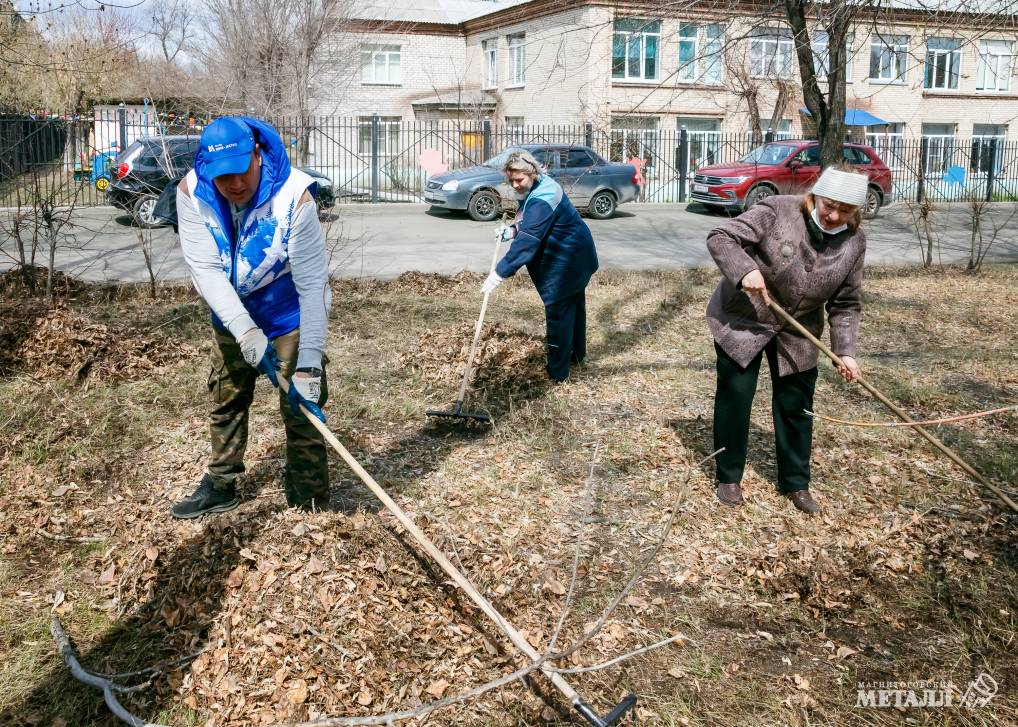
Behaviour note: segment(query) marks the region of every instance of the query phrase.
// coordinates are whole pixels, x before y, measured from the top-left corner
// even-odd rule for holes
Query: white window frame
[[[523,87],[525,83],[526,43],[525,33],[514,33],[506,37],[508,50],[507,67],[507,88],[516,88]]]
[[[400,153],[400,139],[402,128],[402,118],[398,116],[379,116],[379,156],[390,156]],[[365,155],[371,155],[370,141],[371,135],[372,116],[359,116],[358,121],[358,154]]]
[[[889,169],[895,170],[903,168],[904,130],[904,124],[900,122],[892,122],[886,125],[888,129],[883,132],[876,132],[868,131],[865,135],[866,143],[873,148]]]
[[[1000,172],[1003,165],[1003,155],[1007,132],[1007,124],[974,124],[971,137],[970,174],[978,176],[985,176],[986,172],[983,160],[984,153],[988,157],[990,142],[996,140],[995,160],[993,165],[995,174]],[[995,126],[1000,127],[996,133],[977,133],[976,126]]]
[[[661,75],[662,44],[661,39],[661,20],[626,18],[616,20],[613,27],[612,46],[612,80],[616,82],[633,81],[658,81]],[[614,66],[615,48],[621,42],[623,50],[623,75],[616,75]],[[646,75],[648,41],[654,39],[654,75]],[[638,44],[639,56],[636,70],[630,69],[630,44]],[[637,24],[637,30],[620,29],[620,24]]]
[[[645,163],[641,168],[641,173],[645,179],[652,173],[656,167],[655,161],[658,153],[657,147],[660,136],[660,119],[656,117],[637,117],[629,120],[623,119],[620,126],[615,125],[621,121],[613,118],[609,134],[610,139],[609,150],[610,161],[624,163],[628,157],[627,152],[631,142],[641,153]]]
[[[927,157],[925,161],[925,175],[940,175],[945,174],[953,159],[954,151],[957,138],[955,130],[951,134],[933,133],[927,133],[926,128],[922,128],[922,137],[927,140]],[[923,127],[953,125],[949,124],[932,123],[923,125]]]
[[[723,83],[723,59],[721,55],[724,41],[724,27],[718,23],[704,23],[680,22],[678,36],[679,49],[677,78],[679,82],[715,86]],[[692,60],[684,64],[681,60],[683,49],[692,46]]]
[[[791,32],[788,28],[777,26],[766,26],[755,30],[750,36],[750,76],[757,78],[774,78],[791,79],[793,75],[793,64],[794,44]]]
[[[390,85],[397,86],[402,85],[401,70],[401,46],[389,44],[367,44],[360,47],[361,64],[361,85]],[[382,61],[384,73],[378,74],[379,61]]]
[[[908,35],[889,35],[873,34],[870,38],[870,50],[868,79],[873,82],[884,83],[904,83],[907,71],[908,47],[909,39]],[[873,75],[873,65],[874,51],[879,52],[878,71],[877,75]],[[888,58],[887,68],[885,73],[884,62],[885,52]]]
[[[497,63],[497,38],[490,38],[481,41],[482,59],[482,89],[496,89],[498,84]]]
[[[676,122],[677,131],[681,139],[681,131],[685,125],[689,148],[687,173],[694,173],[696,169],[702,166],[718,163],[720,159],[721,145],[721,132],[722,118],[677,117]],[[690,129],[685,122],[693,122],[694,126],[701,122],[705,125],[712,125],[713,129]]]
[[[815,29],[811,35],[811,48],[814,59],[814,64],[818,81],[826,81],[830,71],[829,40],[829,33],[821,29]],[[852,83],[853,55],[853,36],[849,33],[846,37],[845,60],[845,83]]]
[[[1005,40],[983,39],[978,50],[977,83],[976,87],[977,91],[993,93],[1009,91],[1014,56],[1013,49],[1013,42]],[[1001,48],[1006,48],[1006,52],[1000,52]]]
[[[930,38],[927,43],[924,65],[923,90],[946,91],[957,91],[960,84],[962,55],[961,50],[962,42],[954,38]],[[933,48],[930,44],[935,41],[941,41],[957,44],[952,48]],[[937,85],[936,77],[938,71],[943,71],[943,85]],[[931,60],[934,65],[933,81],[931,84]]]

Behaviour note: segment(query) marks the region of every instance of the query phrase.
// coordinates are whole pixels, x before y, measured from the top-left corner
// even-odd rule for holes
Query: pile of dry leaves
[[[499,323],[490,323],[483,326],[474,361],[472,381],[472,389],[477,392],[500,393],[521,392],[546,382],[543,341],[535,336]],[[398,364],[408,368],[419,379],[443,388],[452,389],[460,382],[474,334],[474,324],[462,324],[450,327],[424,331],[418,338],[416,344],[398,357]]]
[[[167,338],[125,327],[101,323],[62,307],[46,310],[28,308],[20,315],[5,315],[0,327],[0,341],[4,342],[4,368],[20,368],[39,378],[75,377],[79,382],[91,377],[103,380],[130,380],[159,370],[176,359],[181,353],[178,345]]]

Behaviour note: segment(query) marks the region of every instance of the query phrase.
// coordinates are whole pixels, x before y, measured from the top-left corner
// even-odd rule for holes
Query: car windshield
[[[510,154],[516,151],[520,151],[523,149],[519,147],[509,147],[501,152],[497,155],[483,162],[484,166],[495,168],[501,170]]]
[[[798,148],[794,145],[784,144],[765,144],[754,149],[740,160],[742,163],[752,163],[769,165],[778,164],[784,161]]]

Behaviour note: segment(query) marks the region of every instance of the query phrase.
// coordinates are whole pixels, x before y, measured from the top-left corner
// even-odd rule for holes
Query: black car
[[[151,222],[149,226],[172,225],[176,230],[177,224],[176,193],[176,186],[183,177],[183,175],[167,183],[150,211]],[[305,167],[296,168],[313,178],[315,182],[314,195],[319,214],[324,210],[331,208],[337,203],[331,180],[325,175],[318,171]]]
[[[112,171],[115,181],[107,188],[107,199],[113,205],[130,212],[135,223],[142,227],[154,227],[166,224],[176,224],[175,196],[168,202],[159,202],[160,197],[167,188],[175,190],[176,184],[193,166],[194,157],[199,145],[199,136],[172,135],[157,137],[144,137],[131,144],[114,162]],[[319,210],[333,207],[336,201],[331,179],[313,169],[299,168],[316,180],[315,197]],[[157,201],[160,205],[161,215],[155,215]],[[172,204],[172,217],[166,214]]]
[[[194,157],[199,145],[199,136],[172,135],[156,137],[143,137],[130,144],[114,161],[112,171],[113,181],[107,189],[107,198],[110,204],[130,212],[135,222],[142,227],[152,227],[160,224],[153,216],[154,207],[159,196],[171,180],[179,180],[193,165]]]

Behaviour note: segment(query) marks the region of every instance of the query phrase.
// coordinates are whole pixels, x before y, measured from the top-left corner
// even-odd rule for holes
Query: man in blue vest
[[[237,508],[236,481],[244,471],[249,411],[260,372],[278,387],[277,372],[291,380],[289,397],[280,392],[280,408],[286,431],[285,493],[288,505],[318,509],[328,504],[328,459],[323,438],[300,410],[300,404],[324,421],[321,409],[327,398],[325,343],[327,314],[331,299],[323,231],[318,219],[312,177],[291,168],[281,136],[266,122],[248,117],[223,117],[210,124],[202,135],[193,170],[180,182],[177,192],[178,225],[182,251],[195,287],[211,311],[213,332],[212,365],[207,384],[213,400],[211,415],[212,458],[196,492],[172,506],[172,516],[184,519]]]
[[[509,250],[483,284],[481,292],[489,292],[525,265],[545,306],[547,339],[547,372],[553,381],[561,383],[568,377],[571,364],[582,363],[586,354],[585,289],[598,264],[594,242],[589,229],[558,183],[546,174],[534,156],[526,150],[515,150],[507,157],[503,170],[522,206],[515,223],[500,229],[502,240],[512,240]]]

